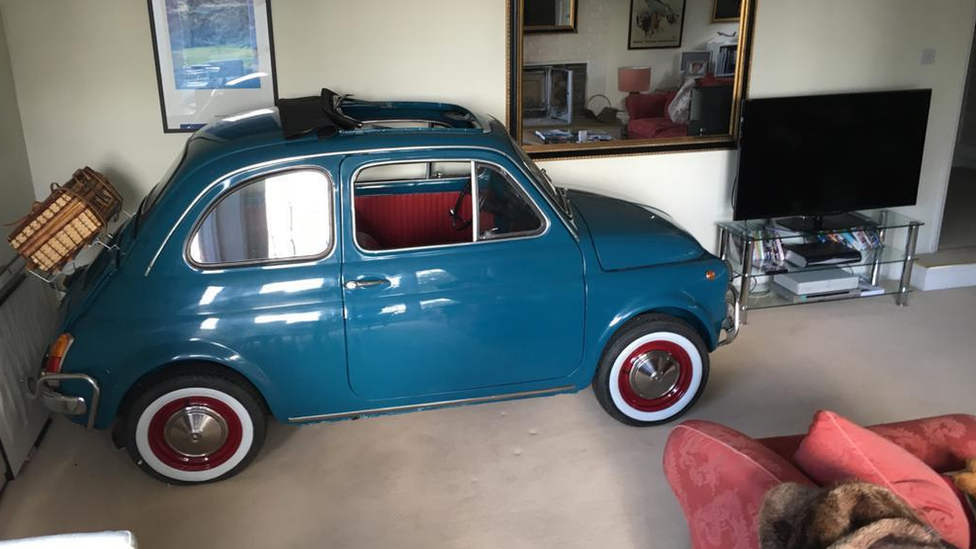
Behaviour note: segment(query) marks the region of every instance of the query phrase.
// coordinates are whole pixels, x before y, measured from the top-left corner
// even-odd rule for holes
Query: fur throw
[[[966,461],[966,469],[960,472],[954,473],[950,473],[957,487],[972,498],[976,498],[976,458],[972,458]]]
[[[871,484],[854,482],[827,489],[788,483],[778,486],[767,493],[760,513],[759,532],[761,549],[939,549],[952,548],[949,544],[943,542],[935,531],[920,520],[913,510],[900,498],[885,488]]]

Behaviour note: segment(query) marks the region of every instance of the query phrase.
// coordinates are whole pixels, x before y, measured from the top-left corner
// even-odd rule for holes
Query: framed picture
[[[685,78],[690,77],[703,77],[708,73],[711,60],[711,51],[688,51],[682,52],[681,57],[680,71]]]
[[[677,48],[681,46],[682,34],[685,9],[685,0],[630,0],[630,17],[628,43],[628,49]]]
[[[713,0],[714,3],[713,8],[712,23],[726,22],[735,22],[739,21],[740,17],[742,0]]]
[[[207,124],[245,111],[275,106],[277,96],[271,23],[270,0],[148,0],[156,70],[164,132],[192,132]]]

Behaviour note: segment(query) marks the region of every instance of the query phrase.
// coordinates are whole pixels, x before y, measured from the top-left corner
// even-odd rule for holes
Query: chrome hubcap
[[[653,350],[636,356],[632,360],[632,367],[630,371],[629,382],[634,392],[642,398],[650,400],[662,397],[674,390],[678,383],[680,370],[677,360],[668,352],[661,350]]]
[[[164,436],[167,443],[173,450],[187,457],[204,457],[220,449],[226,441],[228,436],[227,423],[223,417],[208,407],[195,405],[180,409],[169,418],[164,429]]]

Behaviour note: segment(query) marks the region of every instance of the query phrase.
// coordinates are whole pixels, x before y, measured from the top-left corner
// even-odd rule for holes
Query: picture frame
[[[680,72],[684,78],[691,77],[699,78],[707,75],[710,69],[712,55],[711,51],[687,51],[681,53]]]
[[[739,22],[741,12],[742,0],[713,0],[713,9],[711,23]]]
[[[630,19],[628,27],[628,50],[645,49],[680,48],[682,39],[686,0],[630,0]]]
[[[220,3],[209,0],[147,0],[163,128],[164,133],[191,133],[209,123],[245,112],[275,106],[278,97],[272,27],[271,0],[224,0]]]

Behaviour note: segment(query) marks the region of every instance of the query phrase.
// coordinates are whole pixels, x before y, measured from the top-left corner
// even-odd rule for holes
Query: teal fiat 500
[[[614,198],[559,188],[519,149],[501,124],[457,106],[431,103],[367,103],[346,100],[340,108],[356,125],[325,138],[315,134],[285,139],[278,110],[267,109],[225,119],[195,132],[172,167],[93,262],[66,280],[59,335],[29,388],[51,408],[90,428],[111,429],[114,438],[148,474],[170,483],[198,483],[228,478],[243,469],[261,449],[269,416],[292,424],[579,391],[591,384],[598,401],[616,420],[639,426],[668,422],[689,409],[703,392],[709,372],[709,352],[734,337],[737,328],[728,268],[660,210]]]

